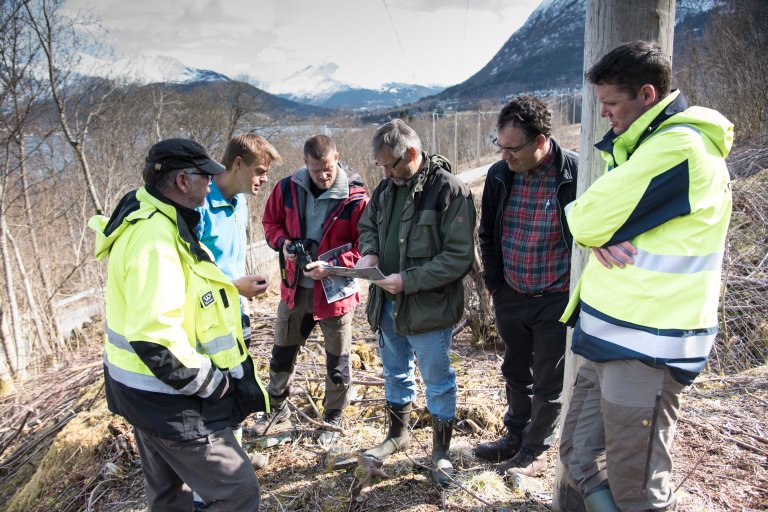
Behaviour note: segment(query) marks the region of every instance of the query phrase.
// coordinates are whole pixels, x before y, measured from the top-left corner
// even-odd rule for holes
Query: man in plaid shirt
[[[540,99],[521,95],[508,103],[498,115],[496,144],[502,159],[489,169],[483,193],[479,234],[485,284],[492,295],[496,316],[497,330],[505,345],[505,353],[501,371],[505,381],[508,408],[504,418],[507,433],[500,439],[478,445],[474,452],[480,458],[501,462],[497,470],[500,474],[519,473],[532,476],[542,468],[546,451],[550,446],[559,415],[563,379],[566,326],[558,321],[568,301],[572,237],[567,226],[563,207],[575,199],[578,156],[561,148],[551,136],[551,111]]]

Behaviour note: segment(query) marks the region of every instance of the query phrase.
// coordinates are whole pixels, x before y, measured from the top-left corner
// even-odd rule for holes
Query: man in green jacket
[[[603,117],[609,118],[612,128],[598,144],[608,170],[565,210],[574,241],[592,252],[562,320],[577,320],[571,350],[582,357],[561,436],[560,455],[572,483],[583,493],[588,511],[622,511],[675,510],[675,498],[671,484],[671,446],[678,417],[680,395],[704,367],[718,329],[717,311],[725,242],[732,205],[729,174],[725,162],[733,141],[733,125],[715,110],[687,105],[680,91],[670,91],[671,61],[654,42],[636,41],[621,45],[604,56],[585,74],[588,81],[594,85]]]
[[[111,217],[95,216],[88,223],[96,233],[96,258],[109,257],[106,291],[106,328],[104,358],[105,391],[109,410],[124,417],[133,427],[145,480],[149,511],[192,511],[194,490],[215,510],[259,511],[260,492],[258,481],[246,453],[236,441],[230,426],[243,420],[250,412],[268,410],[266,392],[256,376],[254,365],[244,343],[237,289],[215,264],[211,256],[194,233],[200,214],[193,209],[202,205],[213,175],[221,174],[225,167],[211,159],[201,145],[186,139],[168,139],[151,146],[143,171],[145,186],[124,195]]]
[[[433,434],[433,478],[442,485],[449,484],[453,470],[448,455],[455,414],[456,394],[455,372],[451,369],[449,355],[453,328],[463,315],[464,301],[462,279],[474,261],[474,231],[476,215],[471,193],[466,185],[451,174],[450,163],[440,155],[426,155],[415,131],[400,119],[383,124],[375,133],[372,142],[372,156],[384,174],[359,222],[361,258],[357,267],[379,266],[385,278],[371,283],[367,306],[368,321],[378,335],[385,380],[386,408],[390,423],[389,431],[384,442],[366,451],[364,455],[381,460],[409,444],[409,418],[416,391],[414,352],[426,387],[427,406],[432,416]]]

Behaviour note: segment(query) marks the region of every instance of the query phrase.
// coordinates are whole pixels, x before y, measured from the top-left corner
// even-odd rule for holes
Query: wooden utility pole
[[[600,57],[621,44],[635,40],[655,40],[667,55],[672,56],[674,34],[675,0],[635,0],[631,2],[624,0],[587,0],[586,5],[584,57],[584,71],[588,70]],[[600,118],[600,109],[593,86],[584,80],[582,88],[582,114],[581,118],[579,172],[577,186],[577,196],[582,194],[603,172],[604,163],[593,144],[600,140],[610,127],[608,122]],[[573,512],[584,510],[583,500],[580,494],[569,485],[558,457],[553,495],[553,511]],[[570,329],[567,341],[561,427],[569,405],[579,357],[571,353]],[[573,252],[570,289],[574,289],[588,256],[587,250],[577,249]]]

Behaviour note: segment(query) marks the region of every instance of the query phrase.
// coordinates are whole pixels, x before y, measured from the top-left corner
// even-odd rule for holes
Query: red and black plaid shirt
[[[556,167],[554,163],[554,153],[550,144],[550,151],[537,168],[525,173],[514,173],[509,201],[503,214],[502,245],[505,279],[512,289],[522,294],[536,294],[544,292],[560,292],[569,290],[570,270],[570,254],[562,238],[560,216],[556,193]]]

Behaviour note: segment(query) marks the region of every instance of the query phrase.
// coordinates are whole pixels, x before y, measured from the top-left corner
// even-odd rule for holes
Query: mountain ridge
[[[484,100],[505,99],[523,92],[538,93],[555,90],[579,90],[582,86],[586,0],[544,0],[529,17],[520,29],[514,32],[489,62],[476,73],[462,83],[454,85],[435,95],[423,99],[420,104],[446,107],[471,104]],[[709,11],[722,4],[722,0],[677,0],[675,15],[675,47],[684,38],[690,36],[701,22],[700,15]]]

